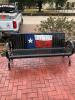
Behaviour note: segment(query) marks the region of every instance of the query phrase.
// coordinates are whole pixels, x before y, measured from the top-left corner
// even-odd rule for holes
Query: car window
[[[0,7],[0,12],[11,13],[17,12],[16,11],[15,7]]]

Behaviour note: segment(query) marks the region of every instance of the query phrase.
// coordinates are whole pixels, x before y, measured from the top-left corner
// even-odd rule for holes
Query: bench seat
[[[52,56],[50,57],[55,56],[70,56],[72,53],[69,47],[68,49],[67,49],[63,47],[64,48],[47,48],[33,49],[17,49],[13,50],[9,56],[10,59],[22,58],[26,58],[39,57],[48,57]]]

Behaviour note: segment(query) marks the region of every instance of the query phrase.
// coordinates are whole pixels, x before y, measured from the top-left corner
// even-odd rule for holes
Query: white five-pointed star
[[[31,38],[27,41],[30,43],[34,42],[33,41]]]

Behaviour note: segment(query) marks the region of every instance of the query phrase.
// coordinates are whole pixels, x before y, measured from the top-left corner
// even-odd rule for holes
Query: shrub
[[[61,17],[63,18],[59,17],[58,18],[52,17],[48,17],[50,18],[46,18],[48,19],[44,21],[41,21],[41,23],[38,27],[38,31],[43,32],[49,33],[50,32],[64,32],[66,36],[66,38],[69,38],[74,36],[75,34],[75,22],[72,18],[72,20],[68,20],[67,17]]]

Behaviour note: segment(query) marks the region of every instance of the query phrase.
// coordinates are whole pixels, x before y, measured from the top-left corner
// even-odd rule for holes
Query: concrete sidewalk
[[[38,23],[37,25],[35,24],[23,24],[23,26],[21,30],[21,33],[35,33],[39,32],[37,27]],[[35,29],[36,29],[36,30],[35,31]]]

